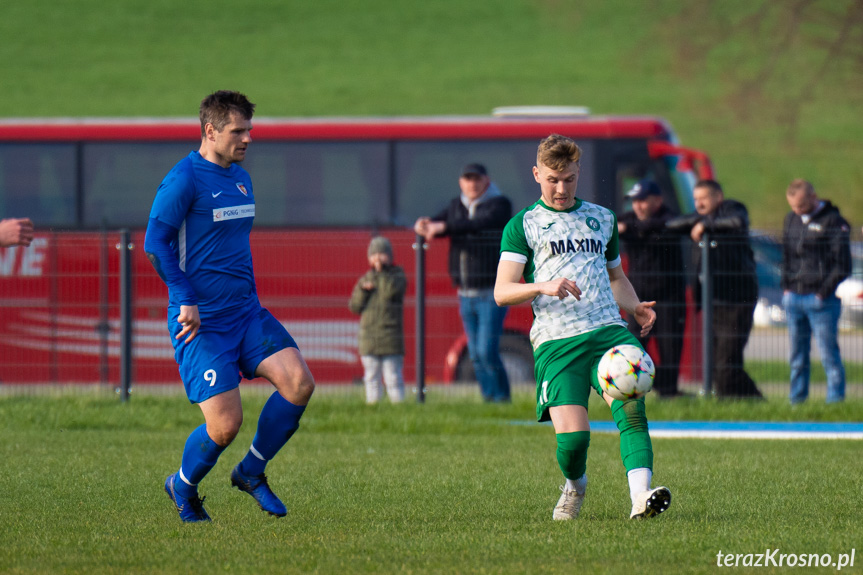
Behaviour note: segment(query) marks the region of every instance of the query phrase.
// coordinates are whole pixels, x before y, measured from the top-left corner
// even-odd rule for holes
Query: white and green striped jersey
[[[626,326],[612,292],[607,268],[620,266],[617,224],[617,218],[611,210],[576,198],[575,206],[565,212],[549,208],[540,200],[516,214],[508,223],[503,234],[501,248],[501,259],[525,264],[523,275],[526,283],[540,283],[563,277],[573,280],[582,292],[580,302],[570,295],[562,300],[557,297],[538,295],[532,302],[534,321],[529,335],[534,351],[544,342],[572,337],[609,325]]]

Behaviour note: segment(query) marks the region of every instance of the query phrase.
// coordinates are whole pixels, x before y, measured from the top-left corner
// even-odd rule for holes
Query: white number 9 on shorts
[[[212,387],[216,384],[217,375],[216,371],[212,369],[209,369],[204,372],[203,377],[206,381],[210,382],[210,387]]]

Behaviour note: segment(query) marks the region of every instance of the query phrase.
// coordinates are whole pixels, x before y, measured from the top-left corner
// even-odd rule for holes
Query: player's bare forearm
[[[524,269],[524,264],[510,261],[500,261],[494,292],[495,301],[500,306],[516,305],[533,299],[539,295],[546,295],[563,299],[571,295],[579,300],[582,292],[573,281],[566,278],[559,278],[548,282],[536,283],[521,283],[520,279]]]
[[[524,264],[516,262],[503,260],[499,262],[494,291],[494,296],[496,303],[500,306],[506,306],[515,305],[532,299],[538,295],[535,284],[525,284],[519,283],[524,269]]]
[[[634,289],[620,267],[609,270],[609,275],[611,287],[614,297],[620,308],[633,316],[642,329],[640,333],[641,337],[646,337],[651,330],[656,320],[656,312],[652,309],[655,305],[655,302],[643,302],[639,300]]]
[[[518,282],[505,282],[497,281],[494,290],[494,297],[498,306],[507,306],[516,305],[534,299],[540,292],[536,284],[525,284]]]
[[[634,315],[636,307],[640,302],[634,289],[626,276],[621,271],[618,275],[611,272],[614,270],[609,270],[610,283],[614,298],[620,308],[630,314]],[[621,268],[614,268],[618,270]]]

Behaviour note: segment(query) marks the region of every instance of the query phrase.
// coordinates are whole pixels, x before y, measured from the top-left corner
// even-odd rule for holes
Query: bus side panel
[[[71,383],[116,383],[119,378],[119,258],[117,233],[66,233],[39,235],[30,247],[0,249],[0,287],[3,293],[0,326],[0,380],[5,384]],[[319,384],[352,383],[363,377],[357,349],[359,318],[346,307],[353,285],[368,268],[366,249],[372,234],[365,230],[337,229],[322,231],[255,230],[251,238],[257,288],[261,302],[286,326],[298,343]],[[136,384],[180,383],[167,328],[167,290],[142,251],[144,233],[133,233],[134,380]],[[463,332],[458,312],[458,299],[447,272],[448,241],[438,239],[426,249],[426,382],[444,383],[446,354]],[[415,381],[416,287],[414,234],[402,228],[382,232],[393,242],[395,263],[403,267],[409,280],[404,309],[406,381]],[[529,307],[509,314],[506,328],[526,333],[530,326]]]

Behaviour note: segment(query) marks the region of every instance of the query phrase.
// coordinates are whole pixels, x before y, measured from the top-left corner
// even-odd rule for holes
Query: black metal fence
[[[31,393],[51,389],[99,389],[118,393],[126,400],[130,391],[180,392],[181,388],[166,325],[167,291],[143,254],[143,232],[111,232],[95,233],[68,232],[40,235],[30,248],[0,248],[0,393]],[[352,286],[367,268],[366,250],[371,230],[339,231],[262,230],[254,232],[252,238],[259,295],[263,302],[296,338],[314,373],[320,389],[346,393],[359,392],[362,373],[357,347],[358,318],[348,311],[347,302]],[[476,393],[458,310],[458,301],[447,274],[447,240],[419,242],[410,229],[378,230],[393,242],[396,263],[404,268],[409,283],[405,303],[405,380],[422,401],[425,390]],[[751,306],[751,328],[744,342],[742,366],[765,396],[788,396],[791,346],[779,277],[781,255],[775,235],[762,234],[749,239],[754,254],[757,295]],[[681,390],[697,394],[716,392],[715,335],[716,313],[727,314],[729,308],[706,304],[711,300],[711,256],[700,258],[705,269],[696,268],[696,251],[712,249],[709,239],[700,246],[682,239],[686,293],[681,303],[684,318],[678,381]],[[842,307],[838,336],[849,398],[863,398],[863,271],[856,245],[854,275],[841,287]],[[528,304],[509,310],[502,345],[505,364],[516,389],[533,390],[532,361],[527,335],[532,320]],[[812,399],[825,397],[827,378],[821,360],[821,351],[812,339]],[[661,366],[660,340],[674,335],[659,333],[647,345]],[[625,266],[628,247],[622,244]],[[255,379],[251,387],[266,385]]]

